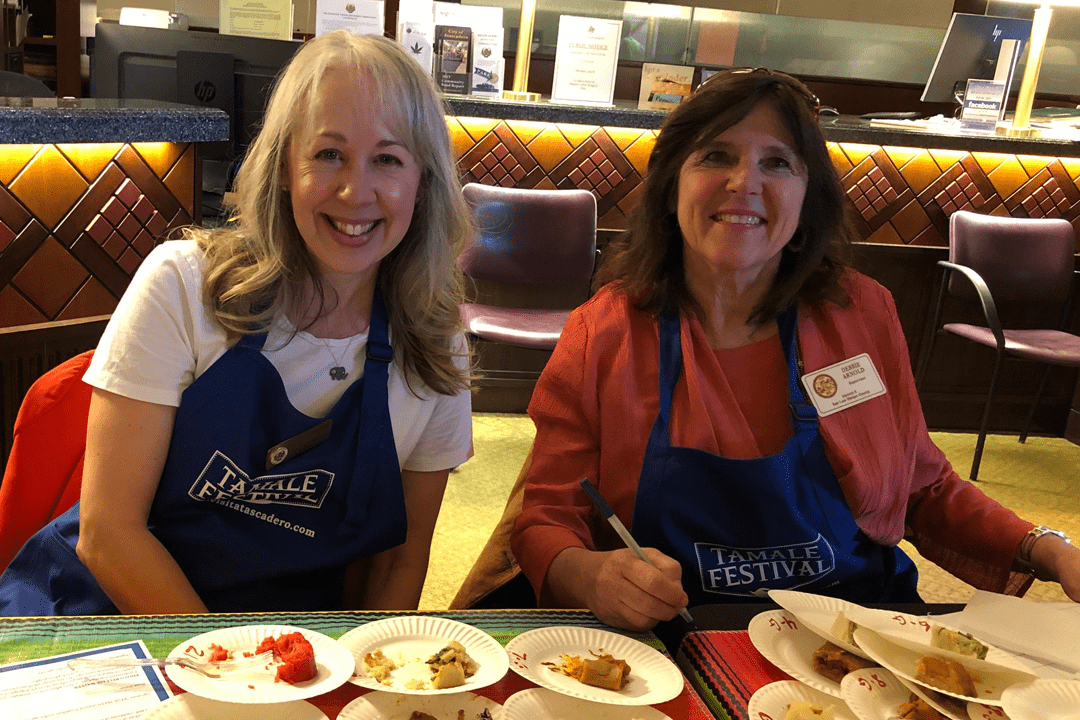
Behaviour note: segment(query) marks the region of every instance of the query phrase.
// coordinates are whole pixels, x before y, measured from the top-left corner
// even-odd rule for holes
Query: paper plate
[[[837,698],[841,697],[840,684],[817,673],[812,667],[812,654],[825,643],[819,635],[805,626],[800,620],[786,610],[775,610],[761,613],[754,617],[748,626],[749,638],[757,650],[768,660],[795,679],[812,688]]]
[[[1025,675],[1027,680],[1033,680],[1035,676],[1026,663],[1016,656],[989,644],[986,660],[931,646],[932,627],[936,625],[952,630],[959,630],[950,625],[931,618],[914,616],[901,613],[876,610],[867,612],[865,608],[859,608],[853,612],[858,617],[857,624],[871,629],[888,641],[925,655],[929,653],[953,659],[962,664],[973,674],[996,673],[1014,671]],[[1018,677],[1017,682],[1023,681]]]
[[[509,665],[507,654],[499,643],[488,634],[471,625],[444,618],[428,616],[402,616],[366,623],[344,634],[339,640],[355,657],[355,674],[350,681],[361,686],[376,690],[412,695],[449,695],[482,688],[498,682],[507,672]],[[426,688],[408,688],[404,685],[411,680],[430,681],[431,671],[424,661],[445,646],[450,639],[459,642],[473,660],[479,664],[479,670],[461,686],[442,689]],[[378,649],[400,666],[390,674],[386,684],[380,683],[368,675],[363,666],[363,656]]]
[[[866,659],[870,659],[862,649],[855,645],[832,635],[831,628],[839,613],[843,612],[848,619],[854,621],[853,615],[864,608],[850,602],[836,598],[789,590],[770,590],[769,598],[800,620],[808,628],[824,639],[848,651]]]
[[[684,687],[684,678],[676,665],[659,652],[639,641],[623,635],[596,629],[566,626],[557,626],[531,630],[517,636],[508,643],[506,649],[511,661],[511,666],[517,673],[543,687],[572,697],[614,705],[649,705],[667,701],[679,695]],[[543,663],[561,664],[561,654],[589,658],[596,654],[610,654],[627,662],[630,667],[629,682],[619,691],[586,685],[554,671]]]
[[[900,644],[861,625],[855,632],[856,642],[870,654],[872,658],[901,678],[925,688],[965,701],[973,701],[988,705],[1001,705],[1001,696],[1005,689],[1013,684],[1030,681],[1030,674],[1010,669],[995,671],[982,670],[971,674],[977,693],[977,697],[970,697],[931,686],[918,680],[915,676],[919,661],[933,650],[928,644],[919,646],[924,649],[911,649],[906,644]]]
[[[967,713],[967,708],[970,702],[949,696],[935,690],[920,685],[904,678],[896,678],[906,687],[940,713],[951,720],[969,720]]]
[[[486,709],[491,713],[493,718],[500,718],[499,712],[501,705],[482,696],[469,692],[459,692],[453,695],[409,695],[398,693],[372,692],[357,698],[344,707],[337,716],[338,720],[408,720],[414,711],[424,712],[442,720],[457,720],[459,711],[464,711],[464,720],[480,720],[482,711]]]
[[[500,720],[673,720],[668,716],[650,706],[613,706],[572,697],[544,688],[532,688],[520,691],[508,698],[504,706]]]
[[[746,716],[754,719],[767,717],[777,720],[784,717],[788,708],[793,702],[808,701],[824,709],[829,706],[834,707],[834,716],[836,720],[856,720],[856,717],[840,698],[827,694],[796,681],[777,681],[759,688],[750,699]]]
[[[205,654],[212,643],[237,653],[253,652],[265,638],[293,632],[300,632],[312,645],[317,667],[317,676],[310,680],[294,684],[275,682],[275,670],[265,666],[237,671],[218,679],[208,678],[194,671],[176,666],[166,666],[166,672],[177,685],[188,692],[207,698],[231,703],[260,704],[300,700],[325,693],[338,687],[348,680],[355,668],[352,654],[336,641],[321,633],[291,626],[273,625],[249,625],[223,628],[202,634],[182,643],[170,653],[169,657],[189,656],[198,659],[205,659]]]
[[[1002,700],[1003,708],[1011,720],[1076,720],[1080,715],[1080,680],[1046,679],[1037,679],[1030,682],[1012,686],[1003,693]]]
[[[185,693],[171,698],[142,716],[142,720],[328,720],[327,716],[315,706],[303,700],[266,704],[256,703],[240,704],[209,699],[189,693]]]
[[[899,716],[898,707],[909,700],[911,693],[893,674],[881,667],[852,671],[842,679],[841,686],[841,696],[848,707],[860,720],[886,720]]]

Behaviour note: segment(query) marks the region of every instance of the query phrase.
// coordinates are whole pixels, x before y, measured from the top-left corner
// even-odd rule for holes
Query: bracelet
[[[1043,526],[1036,526],[1031,529],[1021,541],[1016,551],[1015,564],[1024,572],[1034,575],[1036,579],[1043,581],[1051,581],[1055,578],[1046,576],[1032,564],[1031,553],[1036,542],[1046,535],[1054,535],[1060,537],[1067,543],[1072,543],[1064,532],[1056,530]]]

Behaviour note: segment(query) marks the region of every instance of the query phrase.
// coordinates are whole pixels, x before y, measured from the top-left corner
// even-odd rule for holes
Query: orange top
[[[846,309],[831,303],[799,310],[798,339],[805,374],[867,352],[887,389],[885,394],[820,419],[826,452],[857,523],[869,537],[883,544],[895,544],[906,535],[925,556],[974,586],[1000,592],[1022,592],[1030,582],[1029,576],[1010,572],[1016,547],[1032,526],[961,478],[929,437],[911,371],[908,350],[890,293],[870,278],[850,271],[844,279],[851,301]],[[645,447],[658,411],[658,332],[655,317],[634,309],[625,293],[606,287],[570,315],[560,340],[535,389],[529,409],[537,429],[522,510],[512,536],[512,551],[544,602],[543,580],[553,557],[569,546],[609,550],[623,545],[595,511],[577,483],[583,476],[593,480],[623,523],[630,527]],[[671,443],[736,458],[758,457],[776,451],[791,434],[783,362],[777,337],[732,352],[711,349],[698,320],[681,318],[683,369],[672,400]]]

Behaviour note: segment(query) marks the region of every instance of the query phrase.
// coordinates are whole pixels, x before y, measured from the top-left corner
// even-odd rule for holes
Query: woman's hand
[[[1068,597],[1076,602],[1080,602],[1080,549],[1057,535],[1047,534],[1036,540],[1031,550],[1031,562],[1039,571],[1038,576],[1053,578],[1057,580]]]
[[[344,604],[346,608],[400,610],[415,610],[418,606],[428,569],[431,543],[449,474],[448,470],[423,472],[405,470],[401,472],[408,526],[406,541],[402,544],[354,563],[347,572]]]
[[[561,551],[551,563],[545,582],[562,607],[587,607],[602,621],[615,627],[638,631],[650,629],[659,621],[672,619],[688,602],[688,597],[681,585],[681,566],[677,561],[653,548],[643,549],[652,565],[641,560],[628,548],[602,553],[577,547]]]

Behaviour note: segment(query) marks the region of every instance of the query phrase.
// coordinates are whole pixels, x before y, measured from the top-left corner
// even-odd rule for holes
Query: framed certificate
[[[622,24],[621,20],[598,19],[564,15],[560,17],[553,85],[551,95],[552,102],[572,104],[609,106],[613,104],[614,88]]]

